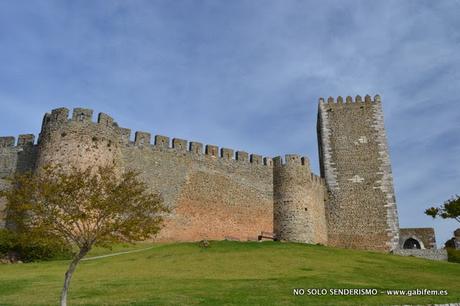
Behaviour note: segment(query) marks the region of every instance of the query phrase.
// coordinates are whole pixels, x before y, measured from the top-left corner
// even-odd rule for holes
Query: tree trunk
[[[67,293],[70,283],[73,274],[79,261],[89,252],[90,248],[81,248],[78,254],[76,254],[69,266],[69,267],[66,273],[65,272],[65,277],[64,284],[61,295],[61,306],[67,306]]]

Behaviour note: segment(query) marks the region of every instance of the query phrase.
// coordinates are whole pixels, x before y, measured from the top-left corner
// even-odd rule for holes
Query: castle
[[[59,163],[87,166],[114,164],[118,169],[136,169],[152,191],[160,192],[172,211],[157,239],[161,241],[194,241],[204,239],[225,239],[254,240],[263,232],[273,232],[277,240],[323,244],[332,246],[384,251],[407,248],[435,248],[433,229],[401,229],[401,240],[381,101],[377,94],[372,100],[371,96],[351,98],[319,99],[317,124],[320,176],[311,173],[309,158],[296,155],[272,158],[226,148],[173,138],[157,135],[151,145],[151,133],[137,131],[131,141],[131,130],[120,127],[108,114],[100,113],[95,123],[92,119],[94,111],[76,107],[69,119],[69,109],[59,108],[45,114],[37,144],[32,134],[20,135],[16,144],[14,137],[0,137],[0,188],[8,188],[7,178],[16,172],[35,171],[46,164]]]

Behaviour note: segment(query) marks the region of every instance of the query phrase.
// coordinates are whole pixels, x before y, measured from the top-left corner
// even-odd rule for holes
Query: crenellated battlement
[[[387,143],[383,120],[383,113],[380,95],[362,97],[358,95],[354,98],[329,97],[326,102],[323,98],[319,98],[317,133],[318,131],[319,155],[321,176],[325,178],[328,194],[327,210],[329,226],[328,225],[330,245],[389,251],[398,246],[399,229]],[[373,186],[367,189],[363,186]]]
[[[308,159],[295,154],[287,154],[284,159],[279,155],[273,159],[273,186],[274,208],[274,232],[278,240],[283,240],[307,243],[325,243],[327,240],[327,235],[326,222],[324,208],[325,185],[321,178],[311,173]]]
[[[204,144],[200,142],[186,140],[178,138],[172,138],[171,142],[169,137],[155,134],[153,144],[151,134],[147,132],[136,131],[134,141],[130,141],[131,130],[123,128],[120,129],[123,130],[122,137],[122,142],[129,147],[136,148],[149,148],[159,150],[163,150],[180,153],[184,153],[184,152],[198,156],[207,156],[218,159],[230,161],[234,161],[256,165],[272,166],[272,160],[270,157],[266,157],[256,154],[250,154],[244,151],[236,150],[228,148],[219,148],[219,146],[210,144]]]
[[[325,186],[325,180],[321,177],[312,173],[311,174],[311,181],[315,184],[323,186]]]
[[[304,166],[308,169],[310,170],[310,163],[308,157],[302,157],[296,154],[286,154],[284,159],[280,156],[274,157],[273,160],[273,164],[275,167],[290,166],[296,166],[294,165],[300,166]]]
[[[363,98],[359,95],[357,95],[354,99],[350,96],[348,96],[344,99],[342,96],[338,96],[335,100],[333,97],[328,97],[327,100],[321,97],[319,99],[319,104],[323,106],[361,106],[374,104],[379,103],[381,103],[381,99],[379,95],[375,95],[373,99],[370,95],[366,95],[363,100]]]
[[[17,143],[15,137],[12,136],[0,137],[0,148],[13,147],[20,147],[31,146],[35,145],[35,135],[31,134],[22,134],[18,136],[18,138]]]
[[[57,108],[44,115],[41,131],[38,140],[38,148],[36,168],[39,169],[48,164],[57,163],[61,163],[67,165],[72,164],[76,166],[117,164],[120,153],[120,145],[126,134],[129,138],[129,132],[119,127],[112,117],[102,112],[97,115],[97,120],[93,119],[94,110],[85,108],[74,108],[71,114],[68,108]],[[139,139],[146,135],[138,136]],[[23,139],[26,142],[31,139]]]
[[[325,185],[324,179],[312,173],[311,171],[309,159],[306,157],[302,157],[296,154],[286,154],[283,160],[282,156],[273,157],[273,166],[275,171],[280,170],[285,168],[298,169],[303,169],[309,174],[309,178],[312,183],[320,185]]]
[[[190,154],[207,156],[222,160],[235,161],[256,165],[272,166],[272,159],[269,157],[263,157],[257,154],[250,154],[244,151],[236,150],[228,148],[219,148],[219,146],[208,144],[205,145],[199,142],[186,140],[177,138],[172,138],[162,135],[154,135],[153,138],[151,133],[143,131],[134,131],[134,140],[131,140],[132,131],[128,128],[119,127],[112,117],[104,113],[99,113],[97,117],[97,121],[93,121],[93,110],[84,108],[74,108],[70,117],[70,111],[66,108],[57,108],[48,113],[44,116],[40,138],[51,131],[67,127],[69,124],[73,126],[80,123],[84,126],[90,125],[98,128],[98,131],[106,129],[111,132],[116,132],[120,144],[127,147],[140,148],[149,148],[180,153],[186,152]]]
[[[33,171],[34,169],[36,158],[36,154],[38,146],[35,143],[35,136],[32,134],[21,134],[16,138],[12,136],[0,137],[0,189],[1,187],[1,180],[15,173],[22,173],[28,171]],[[0,217],[0,223],[2,221]]]
[[[70,112],[68,108],[60,108],[54,109],[49,113],[45,113],[42,124],[42,132],[51,129],[55,130],[67,125],[70,123],[76,123],[97,125],[101,128],[116,129],[120,129],[117,124],[112,117],[102,112],[98,114],[96,122],[93,119],[93,110],[84,108],[74,108],[70,117],[69,118]]]
[[[16,142],[14,137],[12,136],[7,136],[3,137],[0,137],[0,148],[9,147],[14,147]]]
[[[222,239],[227,236],[245,239],[267,231],[275,233],[276,239],[281,240],[380,250],[391,250],[398,241],[398,221],[380,95],[319,98],[317,131],[321,177],[312,173],[309,159],[296,154],[288,154],[271,158],[225,147],[129,129],[119,126],[113,118],[105,113],[96,113],[91,109],[78,107],[70,110],[64,107],[54,109],[44,115],[40,134],[36,144],[34,134],[24,134],[17,137],[0,137],[0,180],[20,171],[39,171],[50,164],[81,167],[113,166],[119,173],[129,169],[137,171],[150,190],[160,193],[172,214],[165,219],[165,227],[157,238],[166,241],[189,241],[205,239]]]

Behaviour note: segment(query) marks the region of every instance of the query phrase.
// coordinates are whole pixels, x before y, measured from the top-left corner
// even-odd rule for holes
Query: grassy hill
[[[69,299],[69,305],[283,305],[343,305],[420,304],[460,302],[460,264],[434,261],[352,250],[336,249],[322,246],[271,242],[257,243],[229,242],[211,242],[210,248],[202,249],[196,243],[156,244],[150,249],[134,253],[85,261],[80,264],[72,281]],[[54,261],[37,263],[9,265],[0,265],[0,305],[53,305],[57,303],[68,261]],[[374,288],[379,290],[378,296],[293,296],[293,288]],[[448,289],[448,295],[444,297],[428,296],[389,296],[379,291],[389,289],[417,289]],[[95,250],[92,255],[101,255],[103,251]],[[146,248],[146,244],[133,246],[135,248]],[[123,250],[122,246],[111,252]]]

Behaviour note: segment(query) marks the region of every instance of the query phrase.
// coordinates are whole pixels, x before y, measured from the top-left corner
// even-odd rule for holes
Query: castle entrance
[[[413,238],[408,238],[404,243],[403,248],[406,249],[421,249],[420,243],[415,239]]]

